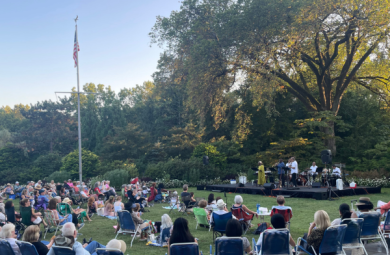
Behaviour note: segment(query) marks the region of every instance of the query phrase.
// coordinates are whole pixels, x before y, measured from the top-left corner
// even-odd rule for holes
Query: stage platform
[[[306,198],[310,198],[318,200],[324,200],[328,199],[329,195],[329,191],[327,187],[316,188],[308,187],[303,187],[299,186],[297,190],[289,190],[285,188],[267,189],[250,184],[245,184],[245,187],[238,187],[238,184],[224,184],[220,185],[210,185],[206,186],[206,190],[211,191],[213,190],[223,192],[228,192],[240,194],[240,193],[269,196],[286,195],[293,197]],[[333,186],[331,196],[334,197],[338,197],[334,194],[336,194],[341,197],[347,196],[362,195],[381,193],[381,187],[361,187],[359,186],[355,189],[347,188],[343,190],[339,190]]]

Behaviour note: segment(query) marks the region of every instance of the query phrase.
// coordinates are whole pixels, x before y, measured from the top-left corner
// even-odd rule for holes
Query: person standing
[[[298,172],[298,164],[294,157],[292,157],[291,160],[292,160],[291,165],[291,169],[292,179],[294,187],[298,186],[297,185],[296,181]]]
[[[284,179],[285,177],[285,173],[283,167],[285,167],[285,165],[282,159],[279,159],[279,161],[277,165],[277,167],[279,179],[281,183],[282,184],[278,186],[285,187],[285,183]]]
[[[264,184],[266,182],[265,175],[264,165],[263,165],[262,161],[259,161],[258,164],[258,183],[257,181],[258,186],[260,186]]]
[[[316,166],[316,162],[313,162],[311,167],[310,168],[309,175],[313,175],[313,181],[315,181],[317,175],[316,171],[318,167]]]

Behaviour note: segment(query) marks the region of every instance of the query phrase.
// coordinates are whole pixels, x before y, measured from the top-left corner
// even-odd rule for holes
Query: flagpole
[[[80,108],[80,100],[79,81],[79,65],[78,48],[79,46],[78,41],[77,26],[77,22],[78,18],[77,16],[75,20],[76,24],[76,37],[77,47],[76,51],[77,61],[77,85],[78,105],[78,137],[79,157],[79,174],[80,186],[82,183],[82,158],[81,139],[81,127]]]

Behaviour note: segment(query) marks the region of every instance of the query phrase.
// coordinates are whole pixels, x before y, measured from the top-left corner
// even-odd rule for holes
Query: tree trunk
[[[336,145],[334,127],[334,122],[332,121],[330,121],[326,124],[328,124],[328,127],[324,127],[320,128],[320,131],[324,133],[325,133],[324,145],[330,150],[331,150],[333,158],[336,154]]]

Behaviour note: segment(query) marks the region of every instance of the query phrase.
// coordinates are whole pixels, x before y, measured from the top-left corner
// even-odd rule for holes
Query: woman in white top
[[[124,204],[122,202],[122,198],[121,196],[117,196],[116,198],[116,202],[114,203],[114,207],[115,213],[116,213],[121,210],[124,210]]]
[[[17,237],[15,233],[15,226],[11,223],[7,223],[9,224],[4,225],[1,230],[0,233],[0,238],[3,238],[7,240],[10,244],[15,254],[16,255],[21,255],[20,249],[16,243],[17,239],[16,239]]]

